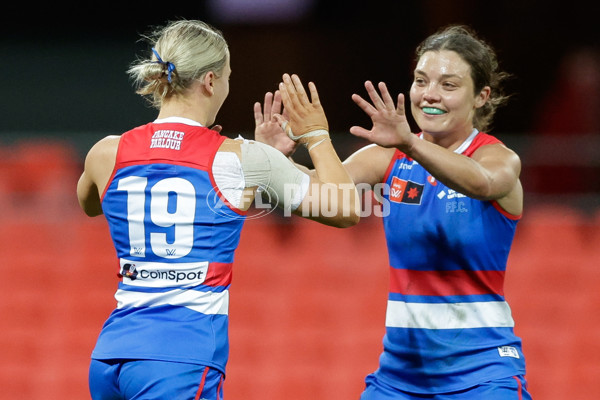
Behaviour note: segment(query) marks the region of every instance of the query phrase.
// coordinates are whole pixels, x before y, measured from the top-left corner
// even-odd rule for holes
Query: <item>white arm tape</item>
[[[260,191],[266,191],[270,198],[270,202],[288,211],[293,211],[298,208],[308,191],[310,180],[309,176],[294,166],[292,162],[279,151],[272,147],[259,142],[245,140],[241,145],[241,165],[244,176],[246,187],[258,186]]]
[[[234,207],[239,208],[241,205],[243,192],[245,187],[243,174],[240,161],[235,152],[217,152],[215,156],[212,168],[213,177],[218,188],[222,195]]]

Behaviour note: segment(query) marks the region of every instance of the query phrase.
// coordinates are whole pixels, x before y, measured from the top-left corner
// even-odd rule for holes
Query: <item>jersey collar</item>
[[[454,150],[454,152],[458,154],[462,154],[472,143],[474,139],[477,135],[480,132],[476,129],[473,129],[473,130],[469,136],[459,147]],[[424,135],[422,131],[418,136],[420,139],[424,139]]]
[[[182,117],[172,116],[173,117],[169,117],[158,119],[156,119],[153,123],[157,124],[164,123],[180,123],[188,125],[195,126],[203,127],[203,125],[198,122],[195,121],[187,118]]]

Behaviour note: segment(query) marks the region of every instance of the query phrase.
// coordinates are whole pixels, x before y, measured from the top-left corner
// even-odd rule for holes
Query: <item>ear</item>
[[[214,81],[216,77],[213,71],[208,71],[204,76],[202,79],[202,87],[205,92],[209,95],[213,95],[214,93]]]
[[[483,106],[486,103],[490,96],[491,92],[491,88],[488,86],[484,86],[482,90],[480,92],[476,97],[475,102],[475,108],[479,108]]]

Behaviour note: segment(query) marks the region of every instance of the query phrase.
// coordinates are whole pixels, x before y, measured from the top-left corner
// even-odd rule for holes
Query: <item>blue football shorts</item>
[[[494,380],[463,390],[449,393],[433,394],[419,394],[406,392],[392,387],[381,381],[371,374],[366,379],[366,388],[359,400],[479,400],[483,399],[488,400],[530,400],[532,399],[526,388],[527,384],[523,376],[517,376]]]
[[[206,366],[184,363],[148,360],[98,360],[92,359],[89,371],[89,386],[92,400],[162,400],[166,399],[181,400],[222,400],[224,376],[220,371]]]

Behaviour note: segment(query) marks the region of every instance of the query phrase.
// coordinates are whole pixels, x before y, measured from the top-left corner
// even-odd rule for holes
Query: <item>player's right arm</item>
[[[97,216],[103,213],[101,205],[101,196],[106,186],[114,168],[120,136],[108,136],[95,144],[88,153],[85,160],[84,170],[77,184],[77,195],[80,206],[88,216]]]
[[[366,184],[372,187],[378,183],[382,183],[392,158],[395,152],[395,149],[386,148],[373,144],[364,147],[356,151],[345,160],[343,164],[348,173],[356,184]]]
[[[299,199],[295,195],[301,192],[300,201],[292,201],[289,210],[294,214],[326,224],[341,227],[351,226],[359,222],[360,216],[360,200],[354,183],[343,166],[331,143],[329,136],[327,119],[320,103],[316,86],[309,82],[310,99],[297,75],[290,76],[284,73],[283,81],[274,95],[269,93],[265,96],[264,115],[259,102],[254,105],[254,113],[256,125],[255,137],[261,146],[253,146],[265,153],[262,159],[269,159],[275,168],[270,168],[276,175],[282,178],[271,181],[271,186],[278,181],[295,183],[287,187],[300,187],[302,191],[293,191],[294,195],[287,197]],[[299,144],[305,145],[316,169],[310,170],[303,166],[296,164],[289,158]],[[282,101],[285,106],[285,112],[280,114]],[[265,147],[262,143],[271,145]]]
[[[323,215],[323,210],[331,210],[331,206],[338,211],[344,210],[344,214],[348,217],[348,211],[353,226],[360,218],[360,201],[354,182],[342,164],[330,140],[328,122],[321,104],[315,84],[311,82],[308,83],[310,98],[305,90],[299,76],[284,74],[279,89],[286,112],[287,119],[278,114],[273,117],[280,122],[283,129],[292,140],[305,146],[314,166],[314,173],[310,174],[310,185],[307,195],[296,212],[299,215],[306,216],[323,222],[321,216],[315,216],[312,210],[319,209]]]

